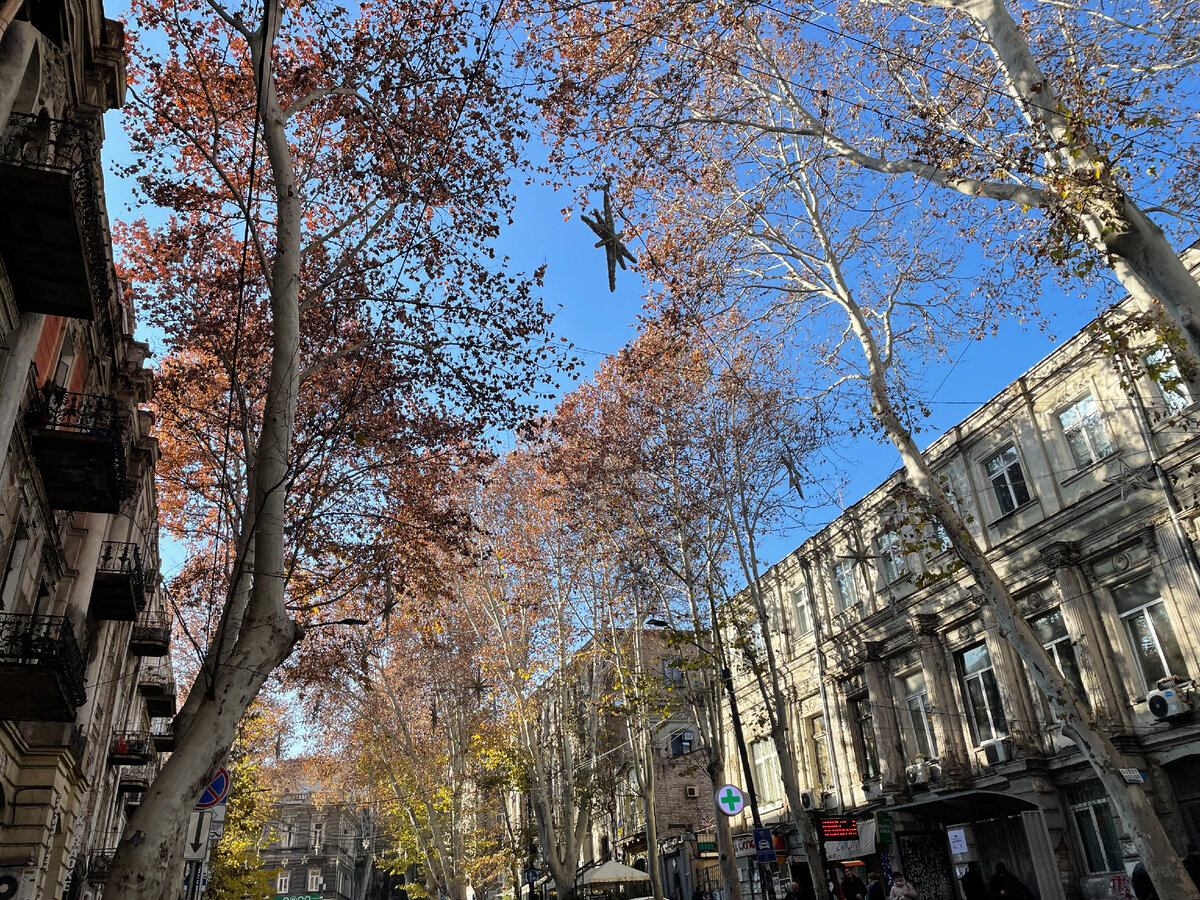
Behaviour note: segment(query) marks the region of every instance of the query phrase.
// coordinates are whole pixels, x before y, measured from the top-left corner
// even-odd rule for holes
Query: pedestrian
[[[886,900],[885,891],[878,873],[870,872],[867,878],[867,892],[866,896],[867,900]]]
[[[1130,876],[1131,885],[1137,900],[1158,900],[1157,892],[1143,862],[1139,860],[1134,867]]]
[[[803,900],[798,882],[792,881],[784,895],[784,900]]]
[[[967,864],[967,870],[960,880],[965,900],[987,900],[987,885],[978,862],[972,861]]]
[[[1186,853],[1183,860],[1183,864],[1195,885],[1198,891],[1200,888],[1200,848],[1193,844],[1189,844],[1186,849]]]
[[[860,878],[851,870],[843,869],[842,889],[844,900],[865,900],[867,890],[866,886]]]
[[[1005,863],[1002,861],[997,863],[991,880],[988,885],[988,896],[994,900],[1036,900],[1035,895],[1016,875],[1009,871]]]
[[[912,883],[908,882],[903,874],[899,872],[893,872],[893,884],[886,900],[917,900],[918,892],[916,888]]]

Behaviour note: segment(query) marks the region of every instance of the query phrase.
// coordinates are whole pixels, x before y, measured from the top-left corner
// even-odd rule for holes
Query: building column
[[[1037,879],[1036,894],[1043,900],[1065,900],[1062,882],[1053,846],[1051,842],[1043,812],[1038,810],[1020,812],[1020,815],[1031,856],[1034,871]]]
[[[967,777],[970,773],[962,723],[962,713],[957,702],[944,643],[938,632],[938,616],[929,614],[918,614],[913,616],[913,634],[924,672],[939,750],[939,760],[944,778]]]
[[[984,606],[979,612],[985,627],[985,640],[1008,722],[1008,731],[1017,754],[1021,756],[1039,755],[1043,752],[1040,723],[1029,688],[1029,680],[1024,664],[1010,643],[1000,635],[995,615],[991,608]]]
[[[19,326],[8,335],[7,354],[0,382],[0,441],[4,441],[4,450],[7,452],[21,404],[24,399],[29,376],[29,370],[41,334],[44,316],[40,314],[22,313]]]
[[[890,682],[882,655],[883,641],[868,641],[865,646],[864,678],[872,705],[872,719],[879,760],[881,789],[886,792],[898,792],[906,786],[906,768],[900,727],[897,715],[896,702],[890,687]]]
[[[1113,666],[1114,650],[1103,622],[1097,612],[1092,588],[1078,563],[1074,545],[1069,542],[1054,542],[1040,552],[1043,560],[1053,573],[1061,600],[1061,610],[1074,647],[1081,677],[1087,694],[1086,700],[1094,712],[1098,724],[1129,726],[1126,704],[1121,701],[1122,692]]]
[[[7,122],[22,88],[29,89],[26,79],[32,65],[35,69],[35,77],[40,82],[40,57],[38,45],[38,32],[29,22],[13,21],[8,24],[0,38],[0,125]]]
[[[1179,621],[1185,629],[1191,629],[1191,634],[1179,634],[1179,643],[1187,661],[1194,666],[1200,665],[1200,652],[1193,649],[1200,644],[1200,593],[1197,589],[1188,555],[1193,549],[1184,545],[1168,521],[1154,527],[1154,539],[1150,544],[1150,551],[1157,556],[1157,562],[1162,574],[1159,581],[1176,606]]]

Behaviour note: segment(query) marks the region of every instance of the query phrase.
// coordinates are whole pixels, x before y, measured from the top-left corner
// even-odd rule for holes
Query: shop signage
[[[718,856],[718,850],[717,841],[715,833],[699,833],[697,836],[697,852],[700,857],[705,858],[714,858]]]
[[[878,843],[889,845],[893,843],[893,823],[890,813],[884,812],[878,812],[876,815],[876,827],[877,825],[876,839]]]
[[[735,858],[742,858],[756,855],[756,846],[753,834],[748,834],[735,837],[732,840]]]
[[[304,894],[279,894],[275,895],[275,900],[321,900],[321,893],[306,893]]]
[[[1145,773],[1136,768],[1121,768],[1120,771],[1126,782],[1131,784],[1146,783],[1146,778]]]
[[[947,829],[947,836],[951,852],[955,854],[964,854],[968,852],[968,845],[964,828]]]
[[[731,784],[727,784],[720,788],[716,795],[717,804],[723,813],[728,816],[733,816],[741,811],[745,802],[743,794],[739,788]]]
[[[868,819],[858,824],[856,838],[851,840],[825,840],[824,844],[827,860],[834,861],[860,859],[875,852],[876,846],[876,826],[874,820]]]
[[[855,819],[850,817],[831,817],[820,819],[818,823],[819,832],[822,839],[828,841],[857,841],[859,837],[858,825]]]

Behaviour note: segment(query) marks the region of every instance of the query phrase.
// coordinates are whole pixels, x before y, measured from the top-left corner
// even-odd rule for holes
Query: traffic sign
[[[183,859],[188,860],[202,860],[207,856],[209,835],[212,819],[212,811],[198,809],[191,813],[185,837]]]
[[[530,867],[525,870],[524,875],[526,884],[533,885],[537,880],[539,873],[534,867]]]
[[[772,830],[768,828],[754,828],[753,833],[758,863],[775,863],[777,858]]]
[[[230,788],[230,777],[228,772],[224,767],[220,767],[212,780],[203,793],[196,805],[196,809],[208,809],[225,801]]]
[[[717,804],[723,813],[728,816],[733,816],[740,812],[746,803],[741,790],[732,784],[727,784],[720,788],[716,795]]]

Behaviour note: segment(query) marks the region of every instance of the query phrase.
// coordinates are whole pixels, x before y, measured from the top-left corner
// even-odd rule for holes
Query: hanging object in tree
[[[579,217],[588,225],[599,238],[594,247],[605,247],[610,292],[615,292],[616,284],[616,268],[619,263],[622,270],[627,269],[626,260],[636,264],[637,261],[622,242],[622,233],[616,231],[612,213],[608,181],[603,187],[603,215],[599,210],[593,209],[590,217],[584,213]]]

